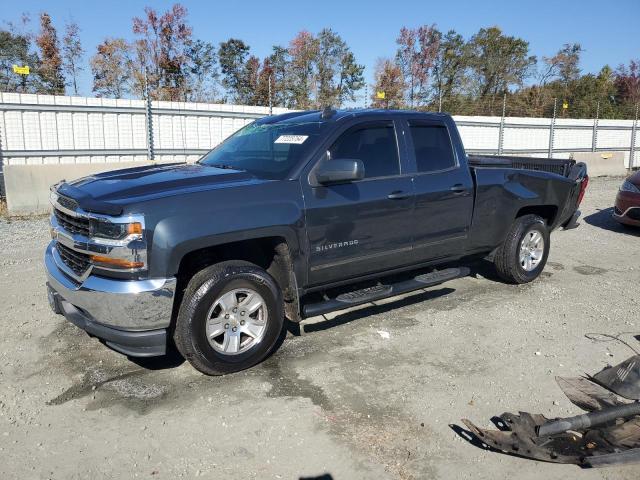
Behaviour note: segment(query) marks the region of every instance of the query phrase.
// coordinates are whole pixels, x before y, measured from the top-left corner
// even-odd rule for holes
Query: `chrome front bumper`
[[[88,322],[120,330],[138,332],[160,329],[165,329],[170,326],[176,282],[176,278],[139,280],[125,280],[111,279],[90,275],[81,281],[76,281],[65,273],[65,266],[56,250],[55,241],[52,241],[47,248],[44,258],[48,284],[62,299],[82,313]]]

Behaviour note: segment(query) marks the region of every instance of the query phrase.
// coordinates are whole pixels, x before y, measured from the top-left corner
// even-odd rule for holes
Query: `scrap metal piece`
[[[583,410],[590,411],[600,410],[604,408],[619,406],[626,402],[621,401],[619,397],[603,387],[583,377],[572,378],[556,377],[556,381],[561,389],[571,402]]]
[[[640,401],[626,401],[640,399],[640,355],[636,355],[613,367],[608,367],[592,377],[570,378],[557,377],[556,381],[571,402],[589,413],[566,418],[558,418],[550,420],[543,415],[524,412],[517,414],[505,413],[493,419],[499,430],[487,430],[479,428],[467,419],[461,420],[475,437],[472,442],[479,440],[482,445],[507,454],[548,462],[574,464],[584,467],[601,467],[615,464],[640,463]]]
[[[633,400],[640,400],[640,355],[634,355],[615,366],[606,368],[599,372],[593,376],[594,381],[606,388],[625,398]]]
[[[624,422],[619,422],[610,426],[579,431],[569,431],[554,435],[541,437],[536,434],[537,428],[549,421],[544,415],[519,412],[519,415],[504,413],[494,421],[500,430],[487,430],[479,428],[466,418],[462,420],[472,434],[485,446],[503,453],[546,462],[572,464],[584,467],[602,467],[611,465],[640,462],[640,417],[636,417]]]
[[[540,439],[535,432],[536,427],[548,420],[542,415],[534,415],[521,411],[519,415],[504,413],[499,418],[509,430],[489,430],[481,429],[467,419],[461,420],[479,440],[490,447],[508,454],[515,455],[547,462],[560,463],[579,464],[584,450],[582,439],[580,435],[573,433],[567,433],[552,439]]]

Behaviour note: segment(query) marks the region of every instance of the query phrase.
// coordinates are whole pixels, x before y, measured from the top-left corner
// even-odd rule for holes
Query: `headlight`
[[[626,182],[625,180],[620,188],[620,191],[622,191],[634,193],[640,193],[640,188],[630,182],[630,181],[626,180]]]
[[[101,272],[107,275],[109,271],[123,272],[146,269],[147,251],[147,245],[144,236],[144,219],[138,215],[122,218],[122,224],[118,219],[90,218],[90,242],[94,245],[99,247],[90,258],[95,267],[99,268]]]
[[[109,221],[96,219],[92,219],[90,225],[90,237],[113,240],[122,240],[132,235],[141,236],[143,232],[142,224],[140,222],[126,223],[113,223]]]

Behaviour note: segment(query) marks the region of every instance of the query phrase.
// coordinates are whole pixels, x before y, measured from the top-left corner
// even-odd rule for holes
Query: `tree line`
[[[185,6],[175,4],[163,13],[147,6],[142,16],[132,18],[131,38],[106,37],[93,52],[85,52],[80,40],[80,27],[74,22],[66,23],[61,40],[48,12],[40,13],[37,32],[30,32],[30,18],[24,17],[19,25],[9,23],[0,32],[0,91],[58,94],[78,94],[78,78],[86,67],[85,54],[89,57],[93,94],[102,97],[133,97],[159,100],[269,105],[300,109],[362,105],[384,108],[407,108],[442,111],[463,115],[500,114],[506,97],[507,115],[550,116],[555,105],[561,116],[591,117],[598,113],[601,118],[626,118],[632,116],[640,98],[640,61],[632,60],[615,68],[606,65],[596,74],[583,74],[579,66],[584,49],[577,43],[563,45],[553,57],[532,56],[527,40],[504,34],[499,27],[482,28],[468,39],[453,30],[442,32],[434,24],[401,29],[397,37],[395,56],[376,61],[373,85],[365,85],[363,64],[359,64],[345,40],[329,27],[315,33],[302,30],[286,45],[275,45],[267,56],[260,59],[242,39],[230,38],[217,44],[194,37]],[[16,75],[12,65],[29,65],[33,73],[27,76]]]

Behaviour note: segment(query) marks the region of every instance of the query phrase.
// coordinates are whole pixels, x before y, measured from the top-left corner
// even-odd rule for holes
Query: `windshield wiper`
[[[242,169],[231,165],[225,164],[207,164],[210,166],[215,168],[224,169],[229,169],[231,170],[244,171],[242,172],[246,171]]]

